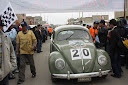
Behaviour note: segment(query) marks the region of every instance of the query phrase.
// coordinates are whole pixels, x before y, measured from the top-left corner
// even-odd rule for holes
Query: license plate
[[[91,78],[78,78],[78,82],[87,82],[91,81]]]

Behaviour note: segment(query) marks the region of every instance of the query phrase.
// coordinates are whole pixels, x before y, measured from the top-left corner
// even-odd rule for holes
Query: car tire
[[[56,83],[57,81],[57,79],[52,77],[51,75],[51,79],[53,83]]]
[[[108,75],[103,75],[102,78],[105,79],[106,79]]]

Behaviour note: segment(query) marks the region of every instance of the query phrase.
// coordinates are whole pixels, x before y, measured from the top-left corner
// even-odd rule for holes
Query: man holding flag
[[[16,58],[12,43],[11,42],[10,38],[5,34],[4,35],[3,28],[5,26],[0,18],[0,85],[9,85],[8,78],[9,73],[10,73],[15,69],[17,65],[16,64]]]

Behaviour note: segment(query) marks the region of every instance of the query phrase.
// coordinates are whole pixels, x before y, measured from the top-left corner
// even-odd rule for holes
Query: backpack
[[[128,50],[128,25],[125,24],[122,18],[121,20],[117,21],[117,26],[119,29],[117,31],[119,39],[118,46],[118,47],[124,51]]]
[[[125,47],[128,49],[128,27],[126,25],[124,28],[124,32],[125,32],[122,38],[122,41]]]

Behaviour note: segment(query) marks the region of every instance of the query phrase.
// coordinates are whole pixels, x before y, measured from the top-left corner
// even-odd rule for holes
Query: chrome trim
[[[72,74],[52,74],[53,79],[54,78],[64,79],[74,79],[81,78],[85,78],[88,77],[86,78],[97,77],[102,77],[103,75],[107,75],[110,71],[111,70],[101,71],[101,69],[99,69],[99,72],[96,72],[86,73]],[[70,77],[71,78],[69,78],[69,77]]]
[[[69,81],[70,79],[70,71],[68,71],[67,78]]]
[[[84,65],[84,60],[82,55],[81,46],[80,48],[80,55],[82,58],[81,59],[82,61],[83,73],[85,68]]]
[[[102,77],[102,71],[103,70],[99,69],[99,77]]]

